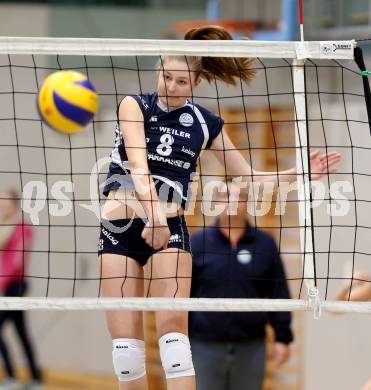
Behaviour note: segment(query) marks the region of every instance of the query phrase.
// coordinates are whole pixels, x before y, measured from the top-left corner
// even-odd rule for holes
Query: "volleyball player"
[[[256,181],[296,181],[296,169],[267,173],[254,172],[240,153],[233,145],[223,127],[223,120],[202,107],[188,100],[203,79],[210,82],[215,78],[228,84],[235,84],[235,77],[247,82],[254,77],[251,59],[224,58],[178,57],[165,56],[160,59],[157,92],[126,97],[119,103],[115,145],[104,191],[108,198],[103,209],[99,253],[102,263],[102,294],[106,297],[137,297],[149,294],[153,297],[189,297],[191,284],[192,264],[188,232],[183,213],[188,197],[188,186],[196,167],[197,159],[203,149],[212,149],[230,176],[242,176],[249,181],[253,173]],[[147,389],[142,312],[107,311],[107,323],[113,342],[113,365],[122,390]],[[167,379],[167,389],[195,390],[194,371],[188,335],[188,316],[186,312],[160,311],[155,314],[161,360]],[[227,40],[232,39],[227,31],[215,25],[189,30],[184,39],[197,40]],[[311,157],[312,178],[317,179],[329,171],[341,157],[337,152],[322,156],[316,151]],[[149,291],[145,291],[143,268],[150,261],[151,279],[149,283]]]

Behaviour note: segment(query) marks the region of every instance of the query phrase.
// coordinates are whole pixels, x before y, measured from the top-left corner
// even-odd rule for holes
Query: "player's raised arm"
[[[214,140],[211,147],[219,161],[225,167],[227,175],[236,176],[241,176],[249,182],[254,175],[254,181],[261,182],[272,182],[276,187],[279,182],[287,182],[291,183],[297,179],[297,169],[294,167],[287,170],[275,172],[261,172],[253,170],[250,165],[239,151],[233,144],[225,130],[223,130]],[[341,155],[337,152],[332,152],[322,155],[317,150],[310,155],[311,176],[312,180],[318,180],[323,177],[326,173],[332,173],[337,170],[332,166],[341,160]]]

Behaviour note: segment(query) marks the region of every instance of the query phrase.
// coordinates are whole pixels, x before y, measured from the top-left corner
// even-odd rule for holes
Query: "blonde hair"
[[[247,83],[251,81],[256,76],[256,71],[250,68],[256,60],[252,58],[240,58],[218,57],[187,57],[186,59],[188,63],[192,65],[192,70],[196,72],[195,74],[196,78],[201,77],[205,79],[210,83],[215,79],[219,80],[231,85],[236,85],[236,77]],[[184,39],[187,40],[233,40],[233,38],[229,32],[222,27],[214,25],[205,26],[197,28],[193,28],[186,32]]]

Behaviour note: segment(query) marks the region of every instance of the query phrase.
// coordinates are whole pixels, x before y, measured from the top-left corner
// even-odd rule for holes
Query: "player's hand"
[[[318,180],[322,178],[325,174],[330,173],[334,173],[337,169],[332,166],[340,161],[341,157],[340,153],[336,152],[331,152],[320,156],[320,151],[318,150],[310,154],[311,180]]]
[[[145,226],[142,232],[141,236],[147,244],[157,250],[162,248],[166,250],[170,236],[170,231],[167,225],[162,225],[158,223],[154,223],[153,221],[148,221]]]
[[[279,342],[275,342],[274,345],[274,361],[275,365],[277,368],[286,363],[290,356],[290,348],[287,344]]]

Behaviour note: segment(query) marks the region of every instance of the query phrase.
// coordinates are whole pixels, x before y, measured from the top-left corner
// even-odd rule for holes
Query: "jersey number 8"
[[[160,142],[162,142],[158,145],[156,150],[158,154],[162,155],[163,156],[168,156],[172,153],[172,149],[171,145],[174,143],[174,139],[171,135],[167,134],[163,134],[160,139]]]

